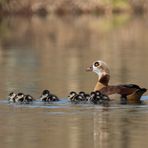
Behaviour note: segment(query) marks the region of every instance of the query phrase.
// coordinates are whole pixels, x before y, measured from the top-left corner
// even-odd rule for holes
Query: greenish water
[[[99,148],[120,148],[124,147],[137,148],[141,147],[146,148],[148,144],[147,140],[148,134],[148,105],[134,105],[124,106],[112,104],[108,109],[95,105],[75,105],[67,102],[66,97],[71,90],[79,91],[81,90],[89,92],[93,89],[96,81],[96,75],[92,73],[86,73],[85,68],[90,65],[93,61],[98,59],[106,61],[111,69],[111,84],[130,83],[140,84],[140,86],[148,88],[148,70],[147,66],[148,60],[148,31],[147,27],[148,21],[146,16],[141,17],[124,15],[108,16],[103,17],[86,15],[76,16],[69,16],[59,17],[50,15],[44,18],[40,18],[35,16],[30,18],[14,17],[5,18],[0,20],[0,99],[0,113],[1,117],[0,124],[0,147],[7,148],[14,148],[18,147],[25,148],[43,147],[62,148]],[[65,99],[56,104],[45,105],[40,102],[36,102],[32,105],[21,105],[9,104],[5,101],[9,92],[12,91],[28,93],[38,99],[43,89],[49,89],[60,97]],[[147,99],[148,93],[145,94]]]

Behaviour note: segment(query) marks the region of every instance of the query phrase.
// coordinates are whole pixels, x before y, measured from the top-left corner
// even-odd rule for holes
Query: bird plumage
[[[134,103],[140,102],[140,99],[143,94],[148,90],[146,89],[141,87],[135,84],[127,84],[113,85],[109,85],[110,76],[110,72],[109,68],[105,62],[99,60],[99,61],[92,62],[94,63],[88,68],[87,67],[87,71],[91,71],[95,72],[98,76],[98,80],[94,88],[94,92],[95,91],[99,90],[102,94],[104,94],[108,96],[114,94],[120,94],[121,96],[121,100],[126,100],[128,104],[129,103]]]

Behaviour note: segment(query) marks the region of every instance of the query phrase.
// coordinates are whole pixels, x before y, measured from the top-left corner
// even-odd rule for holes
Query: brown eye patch
[[[100,65],[99,62],[95,62],[94,65],[96,67],[98,67]]]

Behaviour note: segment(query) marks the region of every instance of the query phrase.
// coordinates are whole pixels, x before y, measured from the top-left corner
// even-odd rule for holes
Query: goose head
[[[108,65],[104,62],[100,60],[96,60],[98,61],[94,61],[92,65],[85,70],[87,71],[91,71],[97,74],[98,76],[98,81],[102,83],[108,84],[110,77],[110,71]]]

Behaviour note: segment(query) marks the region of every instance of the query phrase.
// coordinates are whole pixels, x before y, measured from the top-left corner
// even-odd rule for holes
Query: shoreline
[[[61,1],[58,3],[55,2],[51,5],[45,1],[46,2],[34,2],[26,3],[24,4],[23,2],[19,4],[15,3],[14,5],[13,2],[15,0],[11,0],[13,1],[8,3],[6,1],[4,4],[0,2],[0,16],[14,15],[29,16],[35,15],[44,16],[52,14],[61,15],[81,15],[86,14],[105,15],[120,14],[124,13],[135,14],[144,14],[147,12],[148,8],[145,5],[147,4],[138,4],[127,2],[122,2],[119,0],[120,2],[121,3],[114,2],[113,4],[113,1],[108,4],[104,2],[90,2],[86,4],[85,3],[78,0],[77,1],[73,1],[69,0],[67,1],[65,0],[61,2]]]

